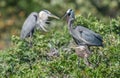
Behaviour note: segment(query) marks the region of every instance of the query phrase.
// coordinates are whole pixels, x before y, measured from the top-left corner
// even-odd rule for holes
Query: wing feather
[[[92,46],[102,46],[103,45],[102,42],[103,42],[102,37],[98,34],[92,31],[87,28],[81,26],[77,26],[75,29],[75,31],[78,31],[75,33],[79,33],[80,34],[76,36],[80,43],[78,44],[83,43],[81,44],[86,44]]]
[[[37,12],[32,12],[27,18],[24,23],[22,27],[20,38],[23,39],[27,37],[30,33],[31,32],[34,30],[37,20],[38,14]]]

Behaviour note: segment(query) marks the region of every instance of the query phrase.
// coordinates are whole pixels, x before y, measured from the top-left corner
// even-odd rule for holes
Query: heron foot
[[[29,44],[29,47],[33,47],[31,46],[33,45],[31,41]]]
[[[93,68],[94,68],[92,64],[89,62],[88,58],[85,57],[84,60],[84,65],[85,63],[88,67]]]

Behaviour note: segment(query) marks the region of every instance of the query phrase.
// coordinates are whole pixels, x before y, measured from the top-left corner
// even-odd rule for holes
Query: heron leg
[[[104,55],[102,51],[98,51],[98,52],[100,56],[104,56]]]
[[[91,68],[95,68],[93,66],[89,61],[87,57],[84,58],[84,63]]]
[[[80,67],[80,61],[81,63],[80,58],[80,57],[78,57],[78,67]]]
[[[32,35],[33,35],[31,31],[30,34],[29,46],[32,47]]]
[[[87,57],[84,57],[84,62],[88,67],[90,64],[90,63]]]
[[[93,67],[91,63],[89,61],[89,59],[88,59],[91,54],[90,47],[88,46],[84,46],[86,47],[86,51],[84,52],[86,52],[84,56],[84,62],[87,66],[92,67]]]

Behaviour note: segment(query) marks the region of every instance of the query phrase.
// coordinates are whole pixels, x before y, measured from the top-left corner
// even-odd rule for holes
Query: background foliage
[[[106,22],[107,24],[109,21],[109,19],[110,17],[115,18],[120,15],[120,1],[118,0],[73,0],[75,1],[69,0],[58,0],[60,1],[52,0],[20,0],[9,0],[11,1],[5,0],[0,0],[0,49],[3,49],[10,46],[10,37],[13,35],[17,35],[19,36],[22,25],[25,19],[31,12],[36,11],[34,12],[39,12],[40,10],[47,9],[49,10],[56,15],[60,17],[63,16],[64,12],[69,8],[71,8],[75,10],[77,16],[78,15],[86,16],[90,13],[100,19]]]
[[[39,77],[42,78],[57,78],[55,77],[62,78],[79,78],[83,77],[87,78],[91,77],[100,78],[119,78],[120,74],[120,47],[119,49],[120,43],[120,19],[119,15],[120,9],[120,1],[118,0],[73,0],[75,1],[69,0],[58,0],[60,1],[52,0],[31,0],[27,1],[23,0],[1,0],[0,3],[0,49],[7,47],[5,50],[1,50],[0,53],[0,78],[8,77],[13,78],[19,78],[17,77],[26,78],[28,77],[33,78]],[[61,17],[68,8],[71,8],[75,10],[76,18],[74,25],[82,25],[98,33],[103,37],[104,43],[104,48],[100,48],[92,47],[92,54],[90,58],[89,59],[92,64],[93,64],[94,68],[90,68],[85,65],[84,64],[82,58],[81,61],[80,66],[78,66],[78,61],[79,57],[74,53],[74,49],[70,48],[75,45],[74,44],[72,39],[69,33],[66,22],[63,22],[66,20],[52,20],[52,22],[50,26],[51,27],[47,29],[50,31],[46,33],[44,32],[40,32],[37,29],[35,33],[34,32],[33,43],[34,41],[33,46],[34,47],[30,48],[27,41],[21,41],[19,38],[20,31],[23,23],[25,19],[30,13],[34,11],[39,12],[40,10],[47,9],[57,16]],[[53,51],[52,49],[59,52],[58,53],[59,56],[56,55],[54,56],[48,56],[48,52],[49,53]],[[102,55],[98,54],[102,51]]]

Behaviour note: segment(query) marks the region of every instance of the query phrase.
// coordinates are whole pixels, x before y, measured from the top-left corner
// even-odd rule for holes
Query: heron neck
[[[38,24],[44,26],[45,26],[45,21],[44,21],[39,18],[37,21]]]
[[[72,27],[73,23],[73,20],[69,19],[68,22],[68,28],[70,31],[71,34],[73,31],[73,25]]]
[[[37,22],[36,28],[38,29],[42,28],[43,30],[47,32],[46,28],[45,30],[46,25],[45,21],[40,19],[38,19]]]

